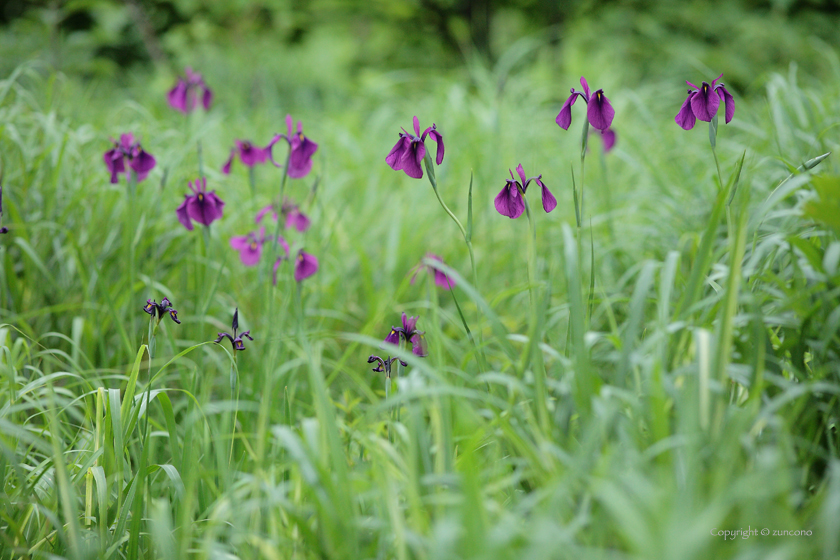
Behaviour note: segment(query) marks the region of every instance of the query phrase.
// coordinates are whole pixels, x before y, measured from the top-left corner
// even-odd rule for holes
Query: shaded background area
[[[742,91],[763,80],[769,71],[785,68],[796,60],[808,74],[820,75],[824,61],[812,51],[823,41],[835,47],[840,41],[840,1],[828,0],[651,1],[574,0],[565,2],[544,2],[536,0],[422,0],[391,2],[380,0],[282,0],[275,2],[171,0],[76,0],[67,2],[5,1],[0,10],[0,74],[5,75],[24,60],[43,57],[59,70],[92,78],[109,77],[140,68],[171,65],[174,71],[203,57],[204,66],[220,62],[227,72],[235,71],[235,60],[245,53],[259,65],[279,60],[287,62],[286,81],[318,87],[320,96],[351,91],[371,72],[409,69],[439,72],[461,68],[464,61],[481,62],[491,67],[544,58],[552,68],[578,73],[581,62],[627,87],[665,75],[685,73],[700,62],[724,72],[728,84]],[[525,37],[537,42],[512,54],[511,47]]]

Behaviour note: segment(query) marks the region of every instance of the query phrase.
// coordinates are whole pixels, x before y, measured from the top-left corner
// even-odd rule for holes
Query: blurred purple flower
[[[221,218],[223,214],[223,207],[225,203],[212,191],[208,193],[206,190],[206,177],[196,180],[194,187],[192,181],[189,182],[189,188],[193,191],[194,195],[185,195],[185,199],[176,210],[176,214],[179,220],[187,230],[193,230],[192,220],[208,227],[214,221]]]
[[[729,123],[733,119],[735,109],[734,98],[725,88],[723,83],[716,83],[722,78],[723,73],[710,84],[704,81],[699,88],[690,82],[686,81],[689,86],[688,97],[681,107],[675,118],[676,123],[685,130],[689,130],[693,128],[697,119],[707,122],[711,121],[716,114],[722,99],[725,104],[725,123]]]
[[[297,123],[297,131],[293,135],[293,119],[289,113],[286,117],[287,130],[287,134],[278,134],[272,139],[267,148],[269,156],[276,167],[281,167],[276,163],[271,155],[272,146],[281,139],[285,139],[289,145],[290,150],[287,173],[290,178],[301,178],[306,176],[310,171],[312,167],[312,162],[311,158],[318,149],[318,144],[310,140],[302,134],[302,124],[299,120]]]
[[[177,311],[172,306],[171,302],[165,297],[160,304],[156,303],[155,300],[147,300],[146,304],[143,309],[143,311],[156,318],[156,322],[159,324],[165,313],[169,313],[170,317],[175,323],[180,324],[181,322],[177,317]]]
[[[286,199],[281,208],[281,214],[285,219],[284,228],[288,228],[293,227],[301,232],[305,232],[310,226],[311,222],[308,216],[301,212],[298,205]],[[265,207],[259,210],[255,217],[255,223],[259,223],[264,218],[266,214],[271,213],[271,216],[275,221],[279,218],[273,204]]]
[[[436,285],[443,288],[451,288],[455,286],[455,281],[443,272],[427,265],[422,262],[418,263],[414,268],[414,273],[411,278],[410,283],[414,284],[417,274],[424,270],[428,270],[429,272],[434,274],[434,280]],[[432,253],[428,253],[424,256],[426,258],[438,261],[442,263],[444,262],[441,257]]]
[[[601,130],[605,130],[609,128],[614,118],[615,112],[609,101],[604,94],[602,89],[596,90],[592,95],[586,79],[582,76],[580,81],[583,87],[584,91],[577,91],[572,87],[570,96],[564,103],[560,112],[556,118],[556,123],[565,130],[568,130],[572,120],[571,113],[571,108],[578,96],[582,97],[587,104],[587,117],[591,125],[595,128]]]
[[[236,146],[231,149],[229,158],[224,165],[221,172],[226,175],[230,173],[231,167],[234,157],[238,155],[241,162],[248,167],[252,167],[256,165],[265,163],[270,157],[271,144],[265,148],[261,148],[248,141],[241,141],[237,139],[235,142]]]
[[[203,80],[201,74],[194,72],[188,67],[185,69],[186,77],[179,77],[176,85],[168,92],[167,97],[169,103],[171,107],[185,114],[192,112],[197,106],[199,98],[199,90],[201,90],[201,103],[205,110],[209,110],[211,104],[213,99],[213,93],[207,86]]]
[[[423,178],[423,172],[421,164],[426,154],[425,139],[428,134],[437,144],[436,165],[440,165],[444,157],[444,145],[442,135],[436,128],[435,124],[424,130],[421,136],[418,116],[413,116],[413,122],[414,134],[409,133],[403,128],[398,141],[386,157],[386,163],[394,170],[402,170],[411,178]]]
[[[512,219],[518,218],[525,210],[524,196],[527,190],[529,184],[533,181],[541,187],[542,191],[542,204],[546,213],[550,212],[556,207],[557,203],[555,198],[541,180],[542,175],[526,179],[523,167],[520,163],[516,168],[521,181],[516,181],[511,170],[509,170],[511,177],[497,196],[494,201],[495,208],[499,213]]]
[[[243,337],[247,338],[252,341],[254,340],[250,335],[250,330],[238,333],[238,309],[236,307],[232,322],[232,326],[233,334],[231,334],[224,332],[217,333],[219,337],[213,342],[220,343],[225,338],[229,339],[232,345],[234,352],[239,351],[244,351],[245,349]]]
[[[106,164],[108,170],[111,174],[111,178],[110,182],[114,184],[118,183],[118,174],[126,173],[125,160],[128,160],[128,167],[136,173],[137,178],[137,182],[142,181],[154,167],[156,163],[155,158],[151,155],[143,150],[139,142],[134,142],[134,137],[132,133],[121,134],[119,142],[114,141],[114,148],[104,153],[103,158]]]
[[[250,232],[245,236],[240,236],[231,238],[230,245],[233,249],[240,252],[240,258],[242,263],[247,266],[253,266],[257,264],[260,258],[263,245],[265,241],[265,228],[261,227],[258,234]]]
[[[603,143],[604,149],[604,153],[608,153],[614,147],[617,138],[616,134],[612,128],[604,130],[598,131],[598,136],[600,136]],[[591,137],[593,133],[591,131],[589,135]],[[589,150],[589,146],[587,143],[587,151]]]
[[[398,361],[398,358],[390,358],[390,356],[384,359],[378,356],[371,355],[368,360],[368,364],[376,362],[379,364],[373,368],[372,371],[377,372],[386,372],[386,378],[391,378],[392,363]],[[404,366],[404,367],[408,365],[405,361],[399,360],[400,364]]]
[[[416,323],[420,317],[408,317],[404,311],[402,314],[402,327],[392,327],[384,342],[390,344],[399,345],[401,338],[407,342],[412,343],[412,353],[420,357],[427,357],[427,349],[425,340],[423,336],[426,333],[416,330]]]
[[[314,256],[300,250],[295,261],[294,276],[295,281],[300,282],[305,279],[310,277],[316,273],[319,267],[318,259]]]

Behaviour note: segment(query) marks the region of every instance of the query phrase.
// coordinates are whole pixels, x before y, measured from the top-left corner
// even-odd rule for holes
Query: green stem
[[[254,166],[250,166],[248,169],[249,178],[249,182],[253,198],[256,194],[256,179],[255,175],[256,171]]]
[[[197,140],[197,156],[198,164],[199,178],[204,177],[203,167],[202,146],[200,140]]]
[[[528,249],[528,274],[530,298],[530,319],[529,338],[522,364],[523,373],[530,357],[534,376],[535,400],[537,417],[544,434],[549,430],[546,400],[545,371],[542,356],[542,352],[539,346],[539,297],[537,279],[536,256],[536,227],[526,198],[522,192],[526,214],[529,224]]]

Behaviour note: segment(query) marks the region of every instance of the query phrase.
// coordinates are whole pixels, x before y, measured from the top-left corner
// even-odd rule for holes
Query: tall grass
[[[548,77],[539,65],[506,82],[477,65],[465,76],[432,79],[383,74],[346,106],[289,103],[275,96],[248,108],[219,68],[207,69],[218,99],[213,111],[183,119],[164,106],[164,86],[107,91],[26,65],[0,83],[0,137],[6,234],[0,241],[0,549],[3,558],[500,558],[838,558],[840,530],[838,232],[804,214],[817,199],[812,174],[838,175],[840,72],[821,82],[773,74],[749,99],[738,96],[735,120],[719,129],[717,148],[724,183],[719,185],[703,126],[684,133],[672,120],[685,94],[679,82],[608,93],[616,108],[617,147],[603,157],[593,140],[587,172],[586,239],[575,239],[570,163],[580,156],[577,134],[565,134],[552,122],[572,77]],[[254,228],[253,216],[279,189],[281,172],[266,166],[256,170],[256,197],[242,166],[225,178],[219,170],[235,137],[267,142],[287,111],[304,121],[306,134],[321,145],[310,178],[290,181],[285,192],[303,202],[319,180],[308,210],[315,225],[300,242],[321,259],[320,271],[298,287],[285,267],[274,290],[263,266],[247,270],[226,243]],[[402,125],[415,113],[444,132],[448,155],[436,174],[439,194],[464,223],[473,172],[471,235],[480,286],[474,286],[468,250],[427,184],[391,170],[383,162]],[[508,220],[495,212],[491,200],[517,163],[542,173],[561,205],[548,216],[535,207],[537,258],[529,281],[526,220]],[[401,353],[409,365],[385,400],[384,379],[366,364],[402,311],[418,316],[431,344],[428,359]],[[160,165],[136,191],[135,207],[126,208],[125,185],[111,185],[101,159],[109,138],[132,129]],[[201,140],[207,182],[228,204],[207,239],[178,225],[174,211],[198,169],[196,141]],[[409,270],[429,251],[442,255],[457,284],[455,294],[480,350],[470,341],[452,297],[423,280],[411,285]],[[234,306],[255,339],[236,359],[237,393],[229,381],[232,355],[211,342],[229,323]],[[168,296],[184,323],[162,322],[150,364],[144,300]],[[711,531],[770,528],[771,535],[726,540]],[[133,285],[123,270],[130,249],[138,263]],[[808,531],[806,536],[772,536],[775,530]],[[832,151],[811,170],[807,161]],[[542,300],[528,312],[531,293]]]

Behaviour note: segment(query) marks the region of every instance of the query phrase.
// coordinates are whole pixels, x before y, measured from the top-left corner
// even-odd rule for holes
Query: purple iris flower
[[[506,180],[506,184],[494,200],[495,207],[499,213],[512,219],[518,218],[524,212],[525,208],[524,198],[528,185],[533,181],[540,185],[542,192],[542,204],[546,213],[550,212],[556,207],[557,203],[555,198],[541,180],[542,175],[535,177],[526,179],[523,167],[520,163],[516,169],[522,183],[516,181],[510,169],[511,180]]]
[[[206,177],[196,180],[194,187],[192,181],[189,182],[189,187],[194,194],[192,195],[185,195],[185,199],[176,210],[176,214],[179,220],[187,230],[193,230],[192,220],[208,227],[214,221],[221,218],[223,214],[223,207],[225,203],[216,195],[214,191],[207,192],[206,187]]]
[[[182,323],[177,317],[177,311],[173,308],[171,303],[165,296],[160,304],[157,303],[153,300],[147,300],[146,304],[142,310],[154,317],[156,316],[156,321],[158,324],[167,312],[173,321],[178,324]]]
[[[286,199],[283,203],[281,209],[281,213],[285,218],[285,222],[284,227],[287,229],[292,227],[301,232],[305,232],[310,227],[311,223],[310,218],[300,211],[298,205]],[[255,222],[258,223],[262,220],[264,216],[270,212],[272,217],[276,222],[278,215],[273,205],[268,205],[260,210],[255,217]]]
[[[0,184],[0,225],[2,222],[2,184]],[[4,234],[8,232],[8,228],[4,226],[0,226],[0,234]]]
[[[675,118],[676,123],[685,130],[689,130],[693,128],[697,119],[707,122],[711,121],[717,113],[721,100],[725,102],[725,123],[729,123],[734,115],[734,98],[725,88],[723,83],[716,83],[722,78],[723,73],[710,84],[704,81],[699,88],[690,82],[686,81],[689,86],[688,97],[681,107]]]
[[[232,322],[232,327],[233,333],[232,335],[226,332],[219,332],[217,339],[213,342],[220,343],[225,338],[229,339],[232,345],[234,352],[239,351],[244,351],[245,349],[243,337],[247,338],[252,341],[254,340],[250,335],[250,330],[238,333],[238,309],[236,307]]]
[[[416,330],[416,323],[420,317],[408,317],[404,311],[402,314],[402,327],[392,327],[384,342],[390,344],[399,345],[401,339],[412,344],[412,353],[420,357],[427,357],[427,348],[425,340],[423,336],[426,333]]]
[[[179,77],[177,84],[168,93],[167,98],[171,107],[185,114],[192,112],[197,106],[199,98],[199,89],[201,92],[201,103],[205,110],[209,110],[211,104],[213,99],[213,93],[207,86],[203,80],[201,74],[194,72],[188,67],[185,69],[186,77]]]
[[[231,149],[229,158],[224,165],[221,172],[226,175],[230,173],[231,167],[234,157],[238,155],[241,162],[248,167],[252,167],[256,165],[265,163],[270,157],[271,144],[265,148],[261,148],[253,144],[249,141],[241,141],[237,139],[235,142],[236,146]]]
[[[316,257],[300,250],[295,261],[294,276],[295,281],[300,282],[305,279],[310,277],[316,273],[319,267],[319,262]]]
[[[436,164],[440,166],[444,157],[444,145],[442,135],[436,128],[435,124],[425,130],[421,136],[418,117],[414,115],[413,122],[414,134],[409,133],[403,128],[398,141],[386,157],[386,163],[394,170],[402,170],[411,178],[423,178],[423,171],[421,165],[426,153],[425,141],[427,134],[437,143]]]
[[[368,364],[376,362],[379,364],[373,368],[372,371],[377,372],[386,372],[386,378],[391,378],[392,364],[398,360],[398,358],[390,358],[390,356],[383,359],[379,356],[371,355],[368,360]],[[408,364],[400,359],[399,361],[405,368]]]
[[[436,285],[442,288],[451,288],[455,286],[455,281],[443,272],[428,266],[421,261],[415,268],[412,276],[410,282],[414,284],[417,274],[424,270],[428,270],[429,272],[434,274],[434,280]],[[439,256],[432,253],[427,253],[424,257],[444,263],[443,259]]]
[[[293,119],[289,113],[286,117],[287,130],[287,134],[277,134],[268,145],[267,149],[270,157],[273,145],[281,139],[285,139],[288,143],[290,148],[287,173],[290,178],[301,178],[306,176],[310,171],[312,167],[312,162],[311,158],[318,149],[318,144],[310,140],[302,134],[302,124],[299,120],[297,123],[297,132],[293,134]],[[272,158],[271,160],[275,166],[280,167]]]
[[[609,128],[614,118],[615,112],[611,104],[604,94],[602,89],[597,90],[592,94],[585,78],[582,77],[580,81],[583,87],[584,91],[577,91],[572,87],[570,96],[564,103],[560,112],[556,118],[556,123],[566,131],[571,123],[571,108],[578,96],[582,97],[587,104],[587,117],[591,125],[595,128],[601,130],[605,130]]]
[[[243,264],[247,266],[253,266],[257,264],[260,258],[263,245],[265,241],[265,228],[261,227],[258,234],[250,232],[245,236],[239,236],[231,238],[230,245],[233,249],[240,252],[240,258]]]
[[[126,173],[125,160],[128,159],[128,167],[136,173],[137,178],[137,182],[142,181],[155,166],[156,162],[155,158],[151,155],[143,150],[139,142],[135,142],[134,137],[132,133],[121,134],[119,142],[114,141],[114,148],[104,153],[103,158],[111,175],[111,184],[119,183],[117,175],[121,173]]]

